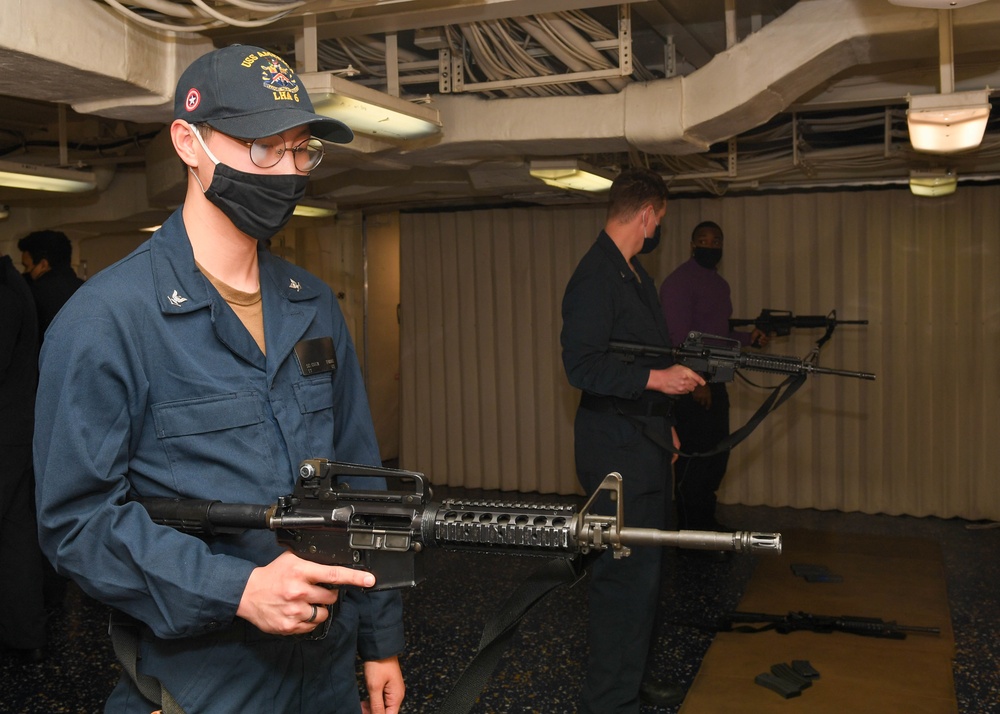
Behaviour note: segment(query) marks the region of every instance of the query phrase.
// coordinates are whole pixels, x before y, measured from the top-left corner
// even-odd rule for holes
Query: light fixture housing
[[[911,192],[915,195],[925,197],[938,197],[953,194],[957,187],[957,175],[952,171],[940,170],[911,171],[909,184]]]
[[[530,162],[529,169],[531,176],[539,179],[548,185],[564,189],[598,193],[606,191],[611,187],[614,178],[611,173],[602,169],[598,169],[582,161],[573,159],[554,159],[552,160],[534,160]]]
[[[0,161],[0,185],[20,189],[68,193],[81,193],[96,189],[97,183],[95,173],[70,169],[5,161]]]
[[[949,153],[977,147],[981,143],[990,114],[989,90],[981,90],[943,94],[916,95],[908,97],[907,121],[911,145],[915,150],[931,153]]]
[[[305,199],[296,204],[293,214],[295,216],[310,218],[323,218],[332,217],[337,214],[337,203],[322,201],[315,199]]]
[[[931,9],[948,10],[956,9],[984,2],[986,0],[889,0],[890,4],[899,6]]]
[[[306,72],[298,75],[305,87],[317,113],[340,120],[356,133],[397,141],[418,139],[439,134],[443,126],[437,110],[363,86],[328,72]]]

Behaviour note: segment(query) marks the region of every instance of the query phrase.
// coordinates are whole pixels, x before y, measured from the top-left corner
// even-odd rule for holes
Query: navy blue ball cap
[[[174,117],[193,124],[202,122],[227,135],[243,139],[255,139],[275,135],[299,126],[308,125],[313,136],[330,142],[349,143],[354,137],[352,130],[340,121],[315,113],[305,88],[289,65],[273,52],[250,45],[233,45],[207,53],[196,60],[181,75],[175,92]]]

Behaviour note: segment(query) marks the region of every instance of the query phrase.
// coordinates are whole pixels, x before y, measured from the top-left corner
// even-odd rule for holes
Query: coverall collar
[[[316,313],[316,308],[310,302],[319,296],[320,281],[294,268],[262,247],[257,250],[264,315],[267,361],[237,316],[231,310],[223,309],[224,302],[196,266],[191,245],[182,218],[182,211],[177,209],[151,239],[151,255],[154,289],[162,313],[166,315],[183,315],[207,308],[211,310],[213,326],[220,341],[236,355],[261,369],[267,369],[270,380],[283,360],[288,357],[297,341],[304,335]]]

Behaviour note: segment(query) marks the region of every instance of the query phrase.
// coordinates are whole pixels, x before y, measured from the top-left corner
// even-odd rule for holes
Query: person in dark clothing
[[[72,246],[67,236],[62,231],[42,230],[30,233],[18,242],[18,249],[22,251],[21,263],[24,269],[23,276],[31,292],[37,316],[37,344],[40,349],[46,331],[57,313],[83,283],[71,267]],[[43,558],[45,601],[47,609],[55,609],[62,605],[70,580],[57,574],[47,559]]]
[[[756,328],[752,333],[730,330],[729,321],[733,311],[729,284],[716,270],[722,257],[724,236],[721,228],[715,222],[705,221],[694,227],[691,240],[691,258],[676,269],[665,279],[660,289],[660,297],[670,338],[674,344],[680,344],[691,330],[738,340],[743,345],[764,346],[769,336]],[[711,456],[690,458],[682,456],[676,460],[674,485],[679,528],[695,530],[729,530],[716,520],[716,493],[728,468],[729,450]],[[725,383],[711,383],[697,388],[691,394],[680,398],[675,405],[676,427],[684,452],[690,454],[710,451],[729,434],[729,397]],[[692,551],[689,556],[724,559],[728,552]]]
[[[67,236],[60,231],[44,230],[31,233],[18,241],[18,247],[22,252],[22,263],[36,306],[39,328],[39,343],[43,340],[44,334],[52,320],[61,308],[83,282],[76,274],[71,266],[72,246]]]
[[[43,597],[43,557],[38,541],[34,502],[34,482],[31,448],[37,375],[38,327],[34,304],[28,287],[9,256],[3,255],[0,259],[0,563],[5,583],[0,590],[0,642],[6,652],[33,664],[44,658],[46,616]]]
[[[579,264],[567,285],[562,306],[563,325],[561,336],[563,362],[570,384],[583,392],[575,421],[575,455],[579,480],[586,493],[592,493],[608,473],[615,471],[623,476],[624,519],[627,526],[665,529],[671,504],[670,469],[672,457],[664,446],[679,443],[672,428],[671,396],[687,393],[705,381],[692,370],[665,359],[640,358],[628,364],[609,351],[609,342],[616,340],[666,347],[670,344],[654,282],[635,256],[656,246],[660,222],[666,211],[667,190],[659,175],[641,168],[624,171],[611,186],[606,226]],[[608,550],[593,563],[589,587],[589,653],[580,711],[589,714],[638,713],[641,699],[663,706],[674,705],[684,697],[679,685],[660,683],[645,675],[661,584],[661,548],[636,546],[629,557],[616,560]]]

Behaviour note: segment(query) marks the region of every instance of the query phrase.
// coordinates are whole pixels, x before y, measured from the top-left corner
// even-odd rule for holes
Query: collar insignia
[[[288,287],[296,291],[301,291],[302,287],[300,283],[290,277],[290,282]]]
[[[175,289],[172,294],[168,296],[168,300],[173,306],[180,307],[188,299],[178,294],[177,290]]]

